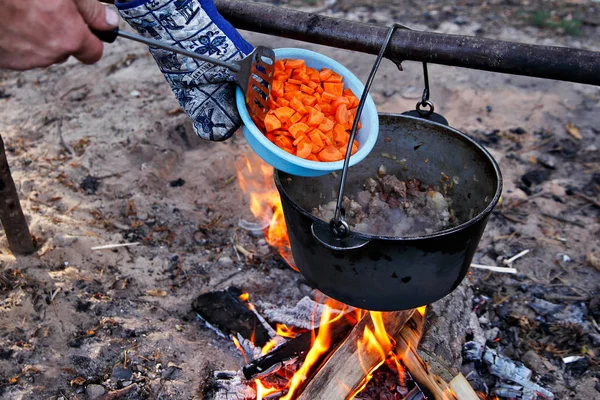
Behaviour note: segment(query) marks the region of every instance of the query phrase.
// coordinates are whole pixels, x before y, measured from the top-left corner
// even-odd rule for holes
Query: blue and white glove
[[[115,3],[123,19],[141,35],[205,55],[228,61],[237,60],[252,52],[253,48],[217,11],[212,0],[116,0]],[[193,59],[164,50],[150,48],[151,53],[179,101],[183,109],[192,121],[195,131],[201,138],[214,141],[222,141],[228,139],[241,126],[241,120],[235,105],[235,83],[233,77],[226,68]]]

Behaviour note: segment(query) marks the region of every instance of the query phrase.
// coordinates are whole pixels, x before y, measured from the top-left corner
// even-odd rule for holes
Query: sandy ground
[[[196,139],[185,116],[168,114],[179,105],[144,47],[119,40],[106,48],[104,58],[95,66],[84,66],[72,61],[46,69],[22,73],[0,72],[0,88],[3,94],[0,127],[23,207],[40,249],[34,256],[14,258],[0,232],[0,386],[0,397],[8,399],[82,399],[87,384],[100,384],[115,390],[121,380],[118,365],[134,365],[133,380],[146,398],[176,399],[199,398],[207,369],[238,369],[244,362],[228,339],[221,338],[194,318],[190,305],[195,295],[235,285],[251,293],[252,299],[291,305],[310,291],[300,276],[286,267],[274,251],[265,251],[264,241],[238,227],[239,218],[249,218],[248,202],[235,180],[235,161],[251,151],[240,134],[225,143],[212,143]],[[474,288],[494,286],[525,316],[536,319],[525,304],[532,299],[512,289],[524,282],[548,284],[546,290],[583,298],[589,310],[598,294],[599,272],[585,259],[591,252],[600,257],[598,208],[576,196],[567,196],[567,188],[588,188],[597,199],[598,189],[591,180],[600,172],[600,91],[590,86],[430,65],[432,101],[453,126],[488,142],[486,134],[497,128],[499,140],[487,147],[501,165],[505,181],[502,211],[514,220],[508,220],[497,212],[491,219],[475,261],[488,264],[526,248],[532,251],[516,263],[518,278],[475,272],[468,279]],[[383,62],[372,90],[379,111],[396,113],[412,109],[422,89],[421,66],[407,62],[402,73],[391,63]],[[252,43],[278,47],[297,46],[317,50],[343,63],[364,81],[374,60],[372,56],[243,32]],[[539,167],[532,163],[557,143],[563,147],[552,154],[556,165],[549,178],[532,189],[548,193],[513,209],[506,206],[528,197],[519,187],[523,173]],[[597,367],[590,363],[588,372],[567,382],[562,378],[546,384],[560,398],[596,398]],[[505,39],[536,42],[535,38],[515,28],[506,28],[493,36]],[[597,39],[560,37],[555,41],[598,50]],[[139,241],[139,246],[111,251],[90,251],[92,246]],[[438,31],[470,34],[474,25],[440,24]],[[231,244],[239,244],[257,255],[253,261],[237,256]],[[544,361],[562,375],[564,368],[550,353],[540,351]],[[540,211],[579,221],[580,226],[543,217]],[[564,127],[572,121],[583,137],[575,140]],[[568,254],[569,262],[557,263],[557,254]],[[75,153],[70,155],[61,144],[60,135]],[[552,142],[540,137],[541,130],[552,133]],[[519,127],[527,132],[521,136],[508,131]],[[562,283],[561,288],[553,287],[557,273]],[[169,184],[181,178],[183,187]],[[592,361],[600,348],[592,346]],[[515,351],[512,355],[517,360],[523,352]],[[563,293],[564,286],[576,289]]]

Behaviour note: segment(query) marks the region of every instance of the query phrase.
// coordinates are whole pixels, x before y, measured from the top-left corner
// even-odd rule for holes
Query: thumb
[[[96,0],[75,0],[79,12],[84,20],[90,28],[100,30],[108,30],[117,27],[119,23],[119,16],[113,9],[106,7],[101,4]]]

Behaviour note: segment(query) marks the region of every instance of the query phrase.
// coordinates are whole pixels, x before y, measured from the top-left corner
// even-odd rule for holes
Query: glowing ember
[[[279,253],[292,268],[297,271],[293,260],[280,198],[273,179],[273,168],[267,164],[256,155],[252,154],[247,159],[237,162],[237,175],[239,184],[242,190],[249,196],[250,206],[250,210],[258,222],[258,226],[264,228],[266,239],[268,244],[278,249]]]

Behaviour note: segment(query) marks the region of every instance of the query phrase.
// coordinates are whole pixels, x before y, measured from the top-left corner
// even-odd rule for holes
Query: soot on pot
[[[342,203],[345,214],[345,219],[353,231],[381,236],[389,236],[402,237],[429,234],[456,226],[460,223],[452,207],[453,201],[450,195],[451,189],[454,185],[453,181],[443,173],[439,185],[427,185],[415,178],[404,181],[389,173],[383,165],[372,176],[366,179],[362,186],[362,190],[345,196]],[[325,221],[333,219],[337,201],[332,200],[313,209],[311,214]]]

